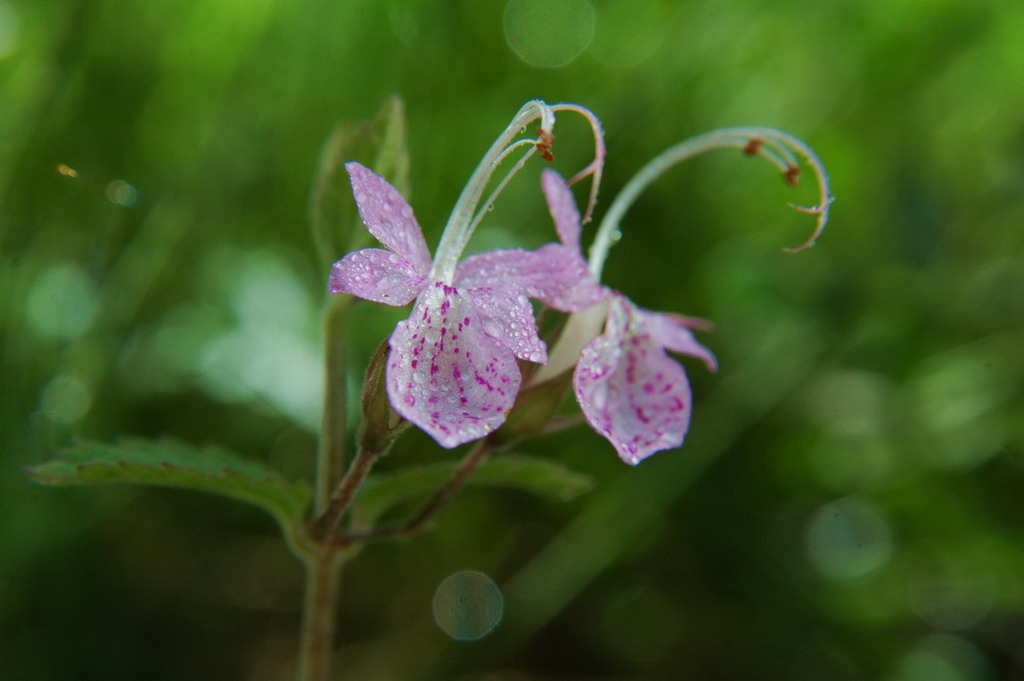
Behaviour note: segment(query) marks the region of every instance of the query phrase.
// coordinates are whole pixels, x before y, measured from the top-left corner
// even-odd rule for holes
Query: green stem
[[[344,332],[344,323],[352,301],[351,297],[342,295],[331,296],[324,315],[324,347],[325,377],[320,446],[318,452],[317,470],[316,509],[319,514],[325,509],[335,485],[341,477],[345,463],[347,408],[345,373],[346,354]]]
[[[486,439],[480,441],[469,451],[449,478],[420,509],[417,513],[400,525],[392,527],[375,528],[366,531],[356,532],[341,535],[341,545],[349,545],[357,542],[388,538],[409,536],[418,532],[441,511],[463,486],[471,475],[494,449]]]
[[[329,681],[334,651],[341,568],[344,558],[344,552],[336,547],[319,544],[314,555],[307,563],[306,588],[303,613],[302,632],[298,681]]]
[[[346,431],[347,409],[345,371],[346,357],[344,337],[344,322],[352,301],[349,296],[333,296],[325,309],[323,326],[325,375],[321,436],[317,459],[315,508],[318,514],[328,505],[335,485],[341,476],[346,456]],[[306,578],[299,658],[299,681],[329,681],[333,655],[341,570],[345,553],[337,547],[320,543],[315,534],[311,537],[314,544],[313,553],[306,560]]]
[[[373,450],[361,447],[358,452],[345,476],[331,494],[324,510],[312,525],[312,535],[319,541],[335,530],[344,514],[352,504],[359,488],[365,480],[374,464],[386,451]]]

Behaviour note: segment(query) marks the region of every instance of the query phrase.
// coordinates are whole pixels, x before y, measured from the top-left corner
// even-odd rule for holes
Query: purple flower
[[[535,298],[558,310],[573,311],[592,305],[605,294],[589,274],[579,250],[578,215],[575,231],[561,235],[564,243],[550,244],[534,251],[516,249],[495,251],[472,256],[459,263],[449,281],[437,273],[412,210],[400,193],[383,178],[357,163],[348,163],[347,167],[361,218],[369,230],[386,249],[368,248],[350,253],[333,265],[329,286],[331,293],[346,293],[397,307],[417,300],[408,319],[399,323],[389,339],[390,351],[386,374],[387,391],[394,410],[449,448],[485,436],[502,424],[519,390],[521,377],[516,358],[541,363],[547,362],[546,346],[540,339],[529,298]],[[444,262],[459,255],[445,253]]]
[[[697,322],[677,315],[658,313],[638,308],[619,292],[612,292],[609,297],[604,332],[584,346],[576,364],[574,386],[577,399],[589,424],[612,443],[622,460],[632,465],[661,450],[680,446],[688,429],[692,404],[690,387],[682,366],[666,354],[666,350],[701,358],[711,371],[716,369],[715,357],[696,340],[690,330]],[[546,198],[560,234],[579,232],[579,218],[574,199],[565,181],[554,171],[546,171],[544,179]]]
[[[690,387],[683,367],[666,354],[667,350],[702,358],[710,370],[716,370],[715,357],[696,341],[688,327],[693,321],[679,316],[648,311],[634,305],[624,295],[612,293],[604,332],[583,349],[574,376],[574,387],[578,401],[589,424],[613,444],[622,460],[633,465],[658,451],[680,446],[688,429],[692,404]]]

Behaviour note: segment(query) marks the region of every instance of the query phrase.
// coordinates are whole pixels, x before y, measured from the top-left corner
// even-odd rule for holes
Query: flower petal
[[[349,293],[364,299],[394,306],[405,306],[418,295],[427,280],[419,265],[394,253],[381,249],[368,248],[350,253],[333,265],[329,282],[329,292],[334,293]]]
[[[566,312],[576,312],[587,308],[608,297],[610,290],[598,283],[591,273],[578,247],[560,244],[548,244],[534,252],[534,265],[536,273],[531,283],[530,294],[550,307]]]
[[[473,255],[462,261],[456,271],[455,281],[458,286],[470,288],[498,286],[520,288],[530,297],[540,300],[552,308],[569,312],[587,308],[606,297],[609,292],[595,281],[578,249],[561,244],[548,244],[534,251],[515,249],[500,250]]]
[[[691,391],[683,368],[668,356],[649,331],[644,318],[632,304],[620,295],[615,295],[611,301],[605,334],[597,338],[584,348],[574,374],[574,388],[585,417],[590,425],[613,444],[622,460],[632,466],[658,451],[681,445],[689,425],[691,406]]]
[[[580,243],[581,221],[576,202],[567,182],[555,171],[550,169],[545,169],[542,174],[542,187],[560,239],[563,243],[578,250]]]
[[[356,162],[348,162],[345,167],[350,176],[354,195],[361,218],[371,233],[386,247],[415,264],[424,275],[431,269],[431,259],[419,225],[414,216],[412,209],[399,192],[381,176]]]
[[[717,371],[717,361],[713,354],[696,340],[690,328],[694,321],[678,315],[657,313],[635,308],[635,312],[643,317],[657,344],[675,352],[692,356],[703,360],[709,371]]]
[[[547,361],[546,345],[539,339],[537,326],[532,307],[527,297],[513,289],[501,288],[466,289],[466,295],[470,298],[480,317],[482,331],[509,350],[520,359],[543,364]]]
[[[441,445],[448,448],[484,437],[501,425],[512,406],[521,382],[521,376],[512,352],[484,330],[483,317],[468,296],[451,287],[436,282],[424,291],[408,319],[399,323],[390,339],[391,352],[387,369],[387,387],[392,406],[405,418],[427,432]]]

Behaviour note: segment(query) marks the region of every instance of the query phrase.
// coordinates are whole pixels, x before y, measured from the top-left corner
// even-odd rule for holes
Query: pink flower
[[[417,300],[408,319],[399,323],[389,339],[390,351],[386,374],[387,391],[394,410],[427,432],[441,445],[449,448],[485,436],[502,424],[519,390],[521,377],[516,358],[544,364],[548,359],[545,344],[540,339],[529,298],[535,298],[561,311],[574,311],[591,305],[605,295],[589,274],[579,250],[579,227],[569,235],[568,243],[549,244],[535,251],[501,250],[470,256],[457,265],[451,278],[437,273],[412,210],[401,194],[384,179],[356,162],[347,167],[361,218],[369,230],[386,249],[368,248],[350,253],[333,265],[329,286],[331,293],[347,293],[387,305],[401,306]],[[438,254],[438,262],[458,258],[458,254]]]
[[[648,311],[634,305],[624,296],[616,292],[611,297],[604,333],[584,347],[574,374],[574,387],[578,401],[589,424],[613,444],[622,460],[632,465],[661,450],[680,447],[688,429],[692,404],[690,387],[683,367],[664,352],[669,350],[703,359],[709,370],[716,370],[715,356],[696,341],[688,327],[693,321],[678,316]]]
[[[688,429],[692,405],[690,387],[683,367],[665,353],[669,350],[702,359],[710,370],[716,370],[715,356],[696,341],[690,329],[696,322],[680,316],[653,312],[637,307],[619,292],[612,292],[609,297],[604,332],[584,346],[576,364],[574,386],[577,399],[589,424],[612,443],[622,460],[632,465],[661,450],[680,446]],[[567,184],[555,171],[545,171],[544,184],[546,198],[560,234],[579,232],[579,217],[575,202]]]

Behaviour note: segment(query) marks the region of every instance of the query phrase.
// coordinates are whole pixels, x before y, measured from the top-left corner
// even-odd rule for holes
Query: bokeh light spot
[[[839,580],[853,580],[865,577],[883,567],[891,557],[893,545],[892,535],[888,522],[872,507],[858,501],[844,500],[825,505],[814,514],[807,528],[806,543],[809,559],[816,569],[825,576]]]
[[[923,425],[937,431],[947,431],[971,422],[992,409],[1008,394],[1012,394],[1013,389],[1004,378],[1005,372],[991,358],[979,353],[963,352],[931,363],[912,386],[916,393],[913,397]]]
[[[525,61],[534,66],[554,68],[565,66],[586,50],[593,38],[595,26],[595,11],[589,0],[508,0],[504,15],[505,36],[510,47]]]
[[[274,409],[311,428],[317,428],[320,408],[321,358],[312,336],[314,325],[311,299],[287,264],[274,254],[259,252],[245,253],[228,249],[208,254],[207,268],[214,271],[235,314],[235,325],[207,338],[199,357],[198,373],[207,392],[219,400],[230,402],[261,400]]]
[[[109,201],[119,206],[128,207],[136,203],[138,196],[138,191],[134,186],[116,178],[106,185],[105,193]]]
[[[433,602],[433,612],[436,623],[451,638],[458,641],[472,641],[481,639],[493,631],[500,621],[503,613],[503,597],[495,583],[484,574],[474,571],[461,571],[450,576],[443,581],[436,590]]]
[[[981,681],[992,678],[991,671],[983,654],[971,643],[959,637],[950,635],[935,635],[926,639],[906,654],[899,662],[889,679],[893,681]]]
[[[1003,443],[1010,437],[1005,416],[1020,386],[1020,370],[1009,347],[1012,341],[1008,344],[1001,342],[976,343],[928,358],[905,386],[905,394],[917,434],[915,443],[925,463],[945,468],[967,469],[977,466],[1000,451]]]
[[[885,378],[873,373],[848,370],[831,372],[818,380],[811,391],[808,406],[816,421],[826,429],[848,434],[860,434],[877,432],[883,427],[891,388]]]
[[[60,264],[45,270],[30,289],[26,301],[26,314],[30,324],[36,332],[45,337],[67,339],[76,337],[88,327],[93,317],[96,304],[96,292],[93,283],[79,266],[72,264]]]
[[[973,572],[968,576],[947,578],[918,576],[911,579],[909,586],[909,595],[912,606],[921,618],[931,626],[941,631],[958,631],[967,629],[979,623],[990,611],[994,597],[995,581],[989,574]]]
[[[53,422],[61,424],[71,424],[82,418],[90,409],[92,402],[92,398],[88,389],[79,381],[73,377],[63,374],[55,377],[44,388],[41,398],[41,408],[46,417]]]

